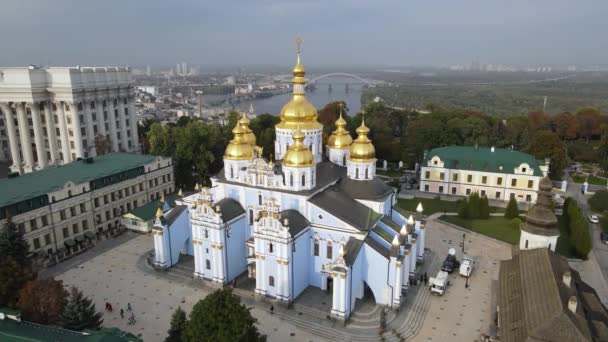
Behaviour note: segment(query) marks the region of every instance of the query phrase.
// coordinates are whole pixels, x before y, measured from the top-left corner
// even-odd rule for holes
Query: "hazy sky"
[[[138,0],[0,0],[0,66],[36,64],[69,65],[77,64],[168,65],[181,60],[205,66],[236,65],[292,65],[294,60],[296,34],[300,33],[304,41],[303,58],[306,65],[434,65],[468,63],[475,59],[485,63],[532,64],[606,64],[608,53],[608,0],[310,0]]]

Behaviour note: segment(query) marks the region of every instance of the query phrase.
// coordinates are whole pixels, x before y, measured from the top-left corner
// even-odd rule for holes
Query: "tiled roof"
[[[294,237],[301,231],[310,225],[310,222],[300,213],[296,209],[285,210],[280,213],[280,220],[282,223],[286,217],[288,221],[289,232],[292,237]]]
[[[539,167],[545,164],[545,162],[537,159],[533,156],[529,154],[509,149],[497,148],[492,153],[491,148],[485,147],[463,146],[449,146],[432,149],[428,152],[422,164],[423,167],[428,166],[428,161],[437,155],[444,163],[445,168],[487,172],[506,173],[512,174],[515,168],[519,167],[523,163],[527,163],[534,172],[534,176],[542,176],[543,174]]]
[[[327,188],[309,199],[310,202],[340,219],[359,230],[364,231],[370,230],[377,222],[381,216],[368,207],[353,199],[338,187],[334,185]]]
[[[219,205],[220,209],[221,217],[223,222],[228,222],[240,215],[244,214],[245,211],[239,202],[231,198],[225,198],[213,204],[213,208]]]
[[[69,180],[76,184],[80,184],[115,174],[141,166],[152,162],[157,156],[128,153],[112,153],[106,155],[95,157],[92,163],[88,163],[84,160],[77,161],[64,165],[51,167],[38,171],[25,174],[17,177],[11,178],[0,179],[0,207],[46,194],[63,188]]]
[[[128,213],[139,218],[144,221],[148,221],[154,218],[157,210],[159,208],[163,205],[159,199],[154,201],[150,202],[143,206],[133,209]],[[171,194],[173,195],[166,196],[165,199],[170,208],[173,208],[175,205],[175,200],[179,197],[175,194]]]

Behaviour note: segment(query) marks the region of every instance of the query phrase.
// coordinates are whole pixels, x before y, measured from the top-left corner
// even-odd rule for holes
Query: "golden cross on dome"
[[[297,53],[300,54],[303,41],[300,36],[301,35],[297,34],[296,41],[297,49]]]

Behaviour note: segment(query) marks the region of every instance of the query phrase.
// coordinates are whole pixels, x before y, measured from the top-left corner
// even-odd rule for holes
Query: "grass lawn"
[[[454,224],[473,231],[496,239],[502,241],[515,245],[519,243],[520,234],[520,230],[516,230],[511,227],[511,220],[501,216],[491,217],[488,219],[477,219],[473,220],[463,219],[456,216],[441,216],[440,219],[447,222]]]
[[[608,179],[595,176],[591,175],[587,177],[579,175],[577,175],[572,177],[572,178],[576,184],[577,183],[581,184],[585,182],[585,180],[587,180],[589,184],[596,185],[606,185],[608,181]]]
[[[422,203],[425,215],[429,215],[440,212],[458,212],[458,205],[457,201],[446,201],[433,198],[434,199],[426,198],[416,198],[416,197],[412,199],[398,199],[397,206],[406,211],[411,212],[415,212],[418,203]],[[504,213],[505,208],[497,207],[490,206],[490,213]]]

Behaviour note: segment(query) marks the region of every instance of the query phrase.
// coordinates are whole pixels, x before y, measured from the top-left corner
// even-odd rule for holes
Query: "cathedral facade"
[[[233,138],[225,150],[223,170],[213,178],[211,188],[196,188],[194,194],[180,198],[172,209],[159,208],[153,231],[155,248],[155,266],[170,267],[176,263],[180,254],[194,255],[195,264],[194,277],[225,284],[245,274],[255,280],[255,293],[290,303],[310,285],[332,293],[331,316],[347,320],[355,305],[355,301],[363,297],[366,288],[372,291],[376,304],[399,308],[410,277],[415,274],[416,264],[424,258],[425,231],[421,204],[415,213],[407,217],[393,208],[397,200],[396,190],[377,178],[375,151],[364,119],[356,131],[358,137],[353,140],[341,115],[336,122],[336,129],[329,138],[326,146],[322,146],[323,127],[317,120],[317,109],[305,98],[305,70],[298,51],[297,63],[293,69],[293,95],[280,112],[281,122],[276,126],[275,161],[263,158],[245,114],[233,129]]]

